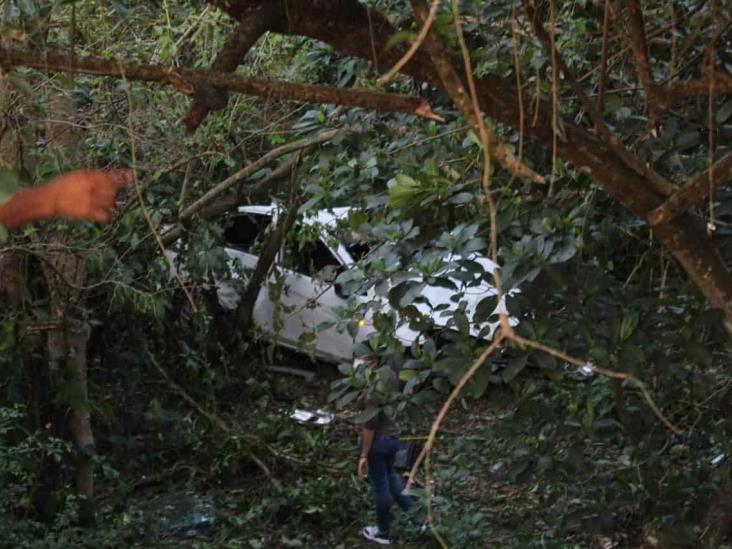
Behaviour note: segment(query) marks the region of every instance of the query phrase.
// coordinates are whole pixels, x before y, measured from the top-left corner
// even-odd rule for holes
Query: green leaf
[[[498,295],[493,295],[482,299],[476,307],[473,319],[474,323],[479,323],[488,319],[494,312],[498,304]]]
[[[11,170],[5,169],[0,169],[0,204],[5,203],[16,191],[19,185],[19,180],[17,174]]]
[[[528,354],[523,355],[511,358],[509,362],[507,367],[502,371],[501,376],[504,382],[508,383],[516,377],[525,367],[528,361]]]
[[[346,406],[356,399],[356,397],[362,392],[358,390],[354,390],[347,393],[343,396],[338,399],[336,403],[336,408],[342,408]]]
[[[412,303],[415,298],[421,293],[425,286],[424,283],[413,281],[406,281],[389,290],[389,303],[396,309],[403,308]]]
[[[386,44],[385,49],[387,50],[392,47],[398,44],[406,42],[411,42],[416,39],[417,35],[414,31],[403,30],[395,33],[390,37]]]
[[[378,408],[372,408],[365,410],[358,414],[353,420],[358,423],[363,423],[375,417],[380,411]]]
[[[692,147],[696,145],[700,142],[700,135],[698,131],[694,130],[690,130],[681,134],[678,138],[676,142],[677,146],[681,149],[687,149]]]
[[[416,377],[418,372],[416,371],[418,370],[408,369],[404,369],[406,370],[401,370],[399,373],[399,379],[402,381],[408,381]]]
[[[626,344],[622,348],[620,352],[620,359],[624,364],[633,365],[639,365],[643,363],[644,359],[644,354],[641,348],[635,345]]]
[[[486,365],[485,365],[478,369],[466,385],[466,389],[471,396],[476,399],[482,396],[485,392],[490,381],[491,373],[490,368]]]
[[[448,199],[448,203],[458,205],[470,203],[474,201],[474,194],[471,192],[461,192],[452,196]]]
[[[717,124],[722,124],[726,122],[732,115],[732,99],[729,99],[723,104],[717,112],[715,117]]]
[[[621,323],[619,334],[620,341],[625,341],[632,335],[636,328],[638,323],[639,317],[637,311],[631,311],[626,313]]]

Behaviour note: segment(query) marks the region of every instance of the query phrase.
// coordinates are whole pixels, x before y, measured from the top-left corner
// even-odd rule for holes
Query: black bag
[[[396,453],[394,463],[394,468],[397,469],[407,470],[411,469],[421,450],[421,446],[419,443],[412,441],[399,441],[399,448]]]

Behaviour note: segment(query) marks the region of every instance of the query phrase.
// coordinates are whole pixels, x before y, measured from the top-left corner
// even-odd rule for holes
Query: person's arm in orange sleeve
[[[45,186],[21,189],[0,206],[0,223],[9,229],[17,228],[35,221],[56,216],[68,219],[83,219],[107,223],[111,218],[111,213],[119,188],[129,183],[132,178],[131,172],[127,170],[78,170],[57,178]]]

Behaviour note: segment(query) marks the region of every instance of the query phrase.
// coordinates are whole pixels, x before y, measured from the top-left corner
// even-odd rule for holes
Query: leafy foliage
[[[133,146],[143,200],[155,230],[175,222],[181,209],[213,186],[274,147],[335,125],[353,129],[300,160],[293,176],[266,196],[284,204],[303,193],[302,213],[344,205],[358,207],[334,238],[359,238],[371,247],[352,269],[322,276],[354,299],[334,316],[334,326],[355,337],[360,320],[370,319],[377,331],[354,347],[357,357],[378,356],[398,369],[347,364],[309,396],[296,384],[266,375],[263,364],[297,359],[249,339],[217,308],[210,292],[214,281],[228,281],[243,291],[250,276],[226,260],[221,219],[192,219],[178,245],[176,263],[200,310],[188,306],[156,246],[136,191],[127,197],[112,228],[58,224],[13,235],[12,247],[24,250],[22,298],[3,308],[0,329],[0,512],[0,534],[14,546],[99,546],[152,541],[147,495],[182,485],[216,497],[219,525],[209,546],[352,546],[356,524],[369,506],[368,490],[354,480],[355,430],[343,417],[366,419],[357,409],[364,394],[423,435],[435,409],[485,347],[499,300],[487,294],[473,312],[460,303],[492,282],[490,272],[476,257],[489,254],[490,228],[480,186],[480,144],[445,96],[404,78],[389,85],[389,91],[426,97],[445,124],[334,106],[302,106],[235,96],[193,135],[183,135],[180,122],[188,106],[175,91],[141,83],[17,70],[6,76],[1,98],[8,124],[24,141],[23,179],[42,181],[74,166],[131,166]],[[454,421],[440,437],[433,457],[435,526],[453,547],[473,547],[489,540],[499,546],[588,546],[605,536],[626,545],[640,544],[646,534],[684,544],[703,543],[709,508],[730,481],[730,380],[726,336],[718,312],[710,311],[645,225],[622,210],[581,171],[497,123],[493,128],[537,171],[554,174],[555,195],[494,169],[491,188],[499,202],[497,251],[507,307],[522,334],[589,360],[595,365],[643,378],[663,412],[689,431],[675,438],[658,424],[633,386],[612,383],[539,352],[508,346],[479,369],[458,401]],[[68,43],[73,8],[77,52],[209,69],[234,24],[198,1],[170,0],[164,3],[6,0],[2,36],[40,48]],[[90,331],[90,397],[99,455],[95,458],[100,477],[97,530],[87,529],[88,505],[71,488],[69,469],[76,452],[58,433],[48,434],[43,325],[50,317],[38,262],[46,241],[56,237],[87,260],[90,283],[84,289],[85,324]],[[687,101],[667,113],[651,132],[646,100],[624,55],[617,54],[607,66],[604,118],[645,161],[677,185],[731,148],[732,99]],[[520,76],[528,92],[551,96],[552,62],[513,2],[461,2],[461,13],[477,75]],[[268,34],[259,40],[240,69],[245,74],[340,86],[373,86],[374,67],[311,40]],[[698,60],[718,27],[711,10],[684,2],[645,2],[651,58],[658,77],[700,77]],[[590,94],[597,86],[602,14],[599,3],[558,2],[558,50]],[[77,113],[70,125],[81,126],[76,157],[69,159],[44,138],[53,110],[51,88],[68,89]],[[327,394],[341,415],[332,428],[309,431],[287,417],[293,392],[303,405],[317,405]],[[730,191],[722,189],[694,215],[705,220],[713,205],[720,253],[729,260]],[[411,40],[415,33],[407,1],[365,1],[403,28],[389,47]],[[585,124],[580,104],[561,90],[559,110]],[[456,38],[446,9],[435,23],[455,52]],[[427,285],[443,290],[456,308],[429,302],[423,294]],[[257,185],[278,166],[269,166],[239,186],[237,194]],[[275,487],[253,464],[253,455],[265,461],[281,484]],[[718,56],[730,68],[728,32],[717,41]],[[266,288],[274,297],[289,291],[276,272]],[[302,244],[314,236],[297,223],[290,238]],[[416,331],[419,344],[405,349],[399,330]],[[13,178],[0,174],[0,202],[8,195]],[[429,546],[431,540],[409,532],[407,544]],[[212,413],[233,429],[225,433],[211,418]],[[436,330],[434,317],[445,319],[448,329]],[[35,501],[49,494],[47,508]],[[370,289],[375,299],[358,300]]]

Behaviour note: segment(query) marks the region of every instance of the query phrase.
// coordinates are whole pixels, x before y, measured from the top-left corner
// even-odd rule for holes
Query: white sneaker
[[[362,529],[361,534],[367,539],[378,544],[383,545],[391,545],[391,540],[385,535],[380,532],[378,526],[367,526]]]

